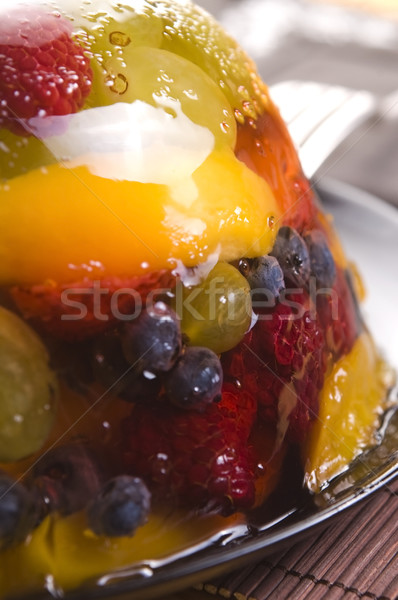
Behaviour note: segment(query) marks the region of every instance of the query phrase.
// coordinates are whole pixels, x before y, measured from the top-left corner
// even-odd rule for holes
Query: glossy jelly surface
[[[46,589],[53,594],[126,576],[153,568],[248,529],[251,515],[283,484],[287,457],[299,446],[303,462],[296,472],[311,493],[316,493],[375,442],[392,377],[377,352],[360,314],[358,283],[331,224],[304,175],[285,126],[251,60],[205,11],[184,0],[132,0],[122,3],[105,0],[17,1],[0,7],[0,386],[0,594],[11,597]],[[24,578],[16,576],[23,564]]]

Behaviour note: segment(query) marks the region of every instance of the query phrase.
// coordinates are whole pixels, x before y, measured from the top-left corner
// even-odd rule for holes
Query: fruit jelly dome
[[[0,350],[0,488],[6,492],[0,499],[0,593],[18,596],[53,584],[58,589],[72,589],[90,580],[145,562],[168,563],[227,534],[238,535],[246,528],[251,510],[261,508],[268,519],[266,499],[283,485],[284,462],[292,449],[301,460],[294,473],[314,493],[374,442],[388,387],[386,369],[361,318],[356,280],[335,233],[301,167],[290,136],[252,61],[209,15],[191,3],[175,0],[131,0],[123,5],[106,0],[21,2],[0,8]],[[9,576],[23,563],[26,580]]]

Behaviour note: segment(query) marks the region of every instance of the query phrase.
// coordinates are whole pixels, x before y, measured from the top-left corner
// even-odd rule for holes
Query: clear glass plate
[[[378,447],[364,454],[341,476],[336,479],[319,495],[313,498],[301,490],[300,465],[294,465],[294,456],[289,462],[289,489],[276,490],[264,506],[249,514],[249,525],[225,532],[215,543],[174,558],[161,564],[149,560],[144,564],[134,565],[131,570],[112,574],[97,581],[93,581],[78,590],[65,593],[63,597],[67,600],[106,598],[138,600],[160,596],[242,567],[249,561],[255,561],[318,528],[325,527],[333,517],[387,484],[398,475],[398,412],[391,411],[385,417],[382,431],[384,435]],[[398,295],[398,210],[356,188],[334,181],[326,181],[317,188],[326,211],[332,214],[348,254],[359,266],[368,290],[368,296],[365,306],[366,319],[390,364],[398,368],[398,313],[396,306]],[[49,598],[49,592],[43,592],[30,598],[41,599]],[[397,398],[397,389],[391,393]]]

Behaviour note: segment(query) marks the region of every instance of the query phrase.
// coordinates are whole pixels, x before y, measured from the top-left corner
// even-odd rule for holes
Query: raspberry
[[[312,422],[318,413],[318,397],[323,384],[325,373],[331,364],[350,351],[358,334],[358,322],[355,298],[344,271],[337,268],[335,282],[329,293],[317,293],[315,311],[309,296],[306,292],[287,295],[287,301],[278,301],[274,308],[260,314],[258,322],[238,347],[223,356],[224,380],[239,380],[242,386],[258,399],[259,413],[265,422],[273,423],[277,428],[280,439],[286,434],[290,441],[303,441]]]
[[[324,339],[320,325],[311,315],[308,309],[308,298],[303,294],[298,294],[290,299],[304,307],[302,316],[295,313],[291,307],[278,304],[272,315],[272,319],[259,322],[254,343],[255,349],[265,365],[261,371],[261,387],[259,399],[260,410],[264,418],[278,423],[278,432],[282,438],[287,430],[290,439],[296,441],[304,439],[310,424],[318,413],[318,395],[323,384],[325,367],[323,359]]]
[[[361,323],[358,317],[357,301],[352,288],[348,279],[348,274],[337,268],[336,278],[332,290],[334,294],[320,295],[317,296],[317,311],[324,334],[326,343],[326,347],[330,357],[336,360],[341,356],[348,353],[352,347],[357,336]]]
[[[324,347],[324,337],[318,320],[312,318],[308,295],[303,292],[288,296],[289,302],[278,302],[273,310],[260,315],[260,319],[241,344],[235,356],[226,357],[224,365],[226,378],[231,376],[239,380],[245,387],[249,385],[250,391],[257,396],[260,416],[267,422],[276,424],[280,443],[287,433],[290,441],[301,441],[305,436],[311,422],[318,414],[318,395],[323,383],[325,368],[323,351]]]
[[[132,414],[123,424],[124,459],[128,472],[143,478],[154,493],[163,500],[167,497],[179,504],[226,511],[250,508],[255,502],[254,465],[249,446],[247,442],[256,414],[256,402],[247,392],[239,392],[231,386],[225,386],[220,404],[209,404],[203,412],[185,411],[159,404],[152,407],[137,404]]]
[[[111,328],[124,315],[131,315],[141,309],[140,303],[144,304],[146,297],[151,290],[163,288],[169,290],[175,288],[176,280],[170,271],[164,270],[139,277],[133,277],[122,279],[114,277],[100,280],[86,280],[65,284],[50,284],[36,285],[29,287],[14,287],[10,292],[17,307],[26,319],[32,319],[39,327],[55,337],[68,341],[75,341],[84,340]]]
[[[14,10],[4,15],[0,28],[0,127],[6,127],[14,133],[28,135],[30,126],[24,127],[24,122],[30,118],[74,113],[81,109],[91,89],[92,73],[88,59],[79,43],[71,38],[72,26],[58,15],[30,10],[26,11]]]

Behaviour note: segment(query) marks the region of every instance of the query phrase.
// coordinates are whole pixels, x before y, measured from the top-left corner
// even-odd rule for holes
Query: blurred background
[[[374,96],[376,109],[343,143],[318,172],[317,178],[333,177],[360,187],[398,206],[398,0],[201,0],[197,2],[214,15],[248,52],[256,62],[261,74],[268,85],[288,80],[302,80],[342,85],[357,90],[367,90]]]

